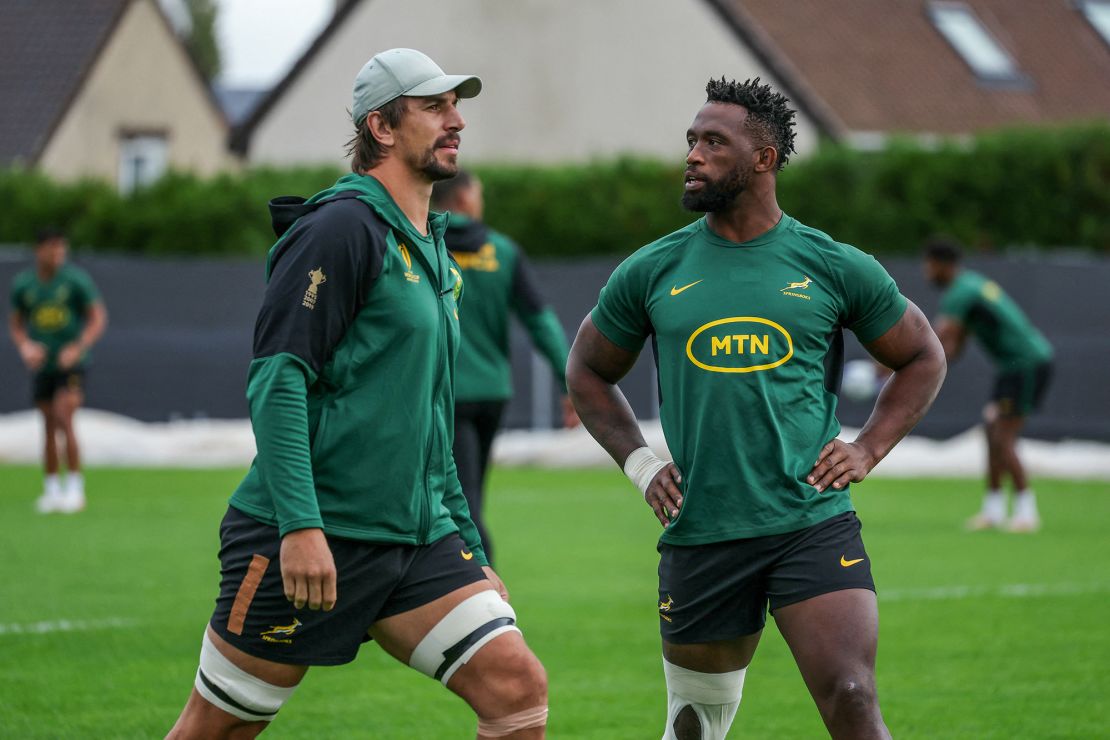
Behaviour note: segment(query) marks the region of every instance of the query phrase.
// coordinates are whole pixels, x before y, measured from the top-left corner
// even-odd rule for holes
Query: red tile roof
[[[1110,117],[1110,47],[1086,20],[1074,0],[966,0],[966,4],[1015,60],[1027,83],[1021,86],[982,82],[930,21],[927,0],[708,0],[777,74],[787,92],[802,109],[817,115],[819,126],[835,136],[851,131],[962,133],[1019,122],[1044,123]]]

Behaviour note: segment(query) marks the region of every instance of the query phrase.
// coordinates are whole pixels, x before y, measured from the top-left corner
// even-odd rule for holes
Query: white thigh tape
[[[515,624],[515,611],[493,590],[484,590],[464,600],[435,625],[416,647],[409,661],[410,666],[446,685],[452,675],[482,647],[494,638],[506,632],[519,630]]]
[[[205,700],[226,712],[246,721],[272,721],[281,707],[293,693],[295,687],[280,687],[272,685],[238,668],[219,651],[211,641],[206,630],[202,644],[200,663],[195,682],[196,689]]]

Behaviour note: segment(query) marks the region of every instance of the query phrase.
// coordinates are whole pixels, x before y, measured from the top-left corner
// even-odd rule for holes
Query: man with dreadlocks
[[[848,485],[862,480],[927,411],[945,375],[945,355],[927,320],[872,257],[784,214],[776,201],[776,177],[793,150],[793,117],[786,98],[755,79],[739,83],[722,79],[707,84],[707,99],[688,131],[683,206],[706,216],[636,252],[617,267],[578,333],[568,361],[568,388],[583,423],[638,487],[664,528],[659,545],[659,609],[668,709],[664,738],[723,739],[737,711],[746,671],[758,643],[769,606],[832,737],[889,738],[877,701],[874,674],[878,603]],[[839,441],[836,408],[845,327],[851,330],[878,361],[893,370],[866,425],[853,442]],[[658,368],[662,425],[674,462],[661,460],[648,448],[630,408],[616,384],[629,371],[650,335]]]

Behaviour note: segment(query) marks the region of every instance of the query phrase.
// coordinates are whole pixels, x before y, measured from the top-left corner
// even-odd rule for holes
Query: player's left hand
[[[858,444],[844,442],[838,439],[833,439],[823,447],[818,459],[806,480],[820,492],[831,486],[835,489],[841,489],[849,483],[862,481],[874,467],[875,461],[871,454]]]
[[[493,585],[498,592],[502,599],[509,603],[510,600],[508,590],[503,582],[490,566],[481,566],[487,578]]]
[[[81,358],[84,352],[81,346],[76,343],[71,343],[66,345],[59,351],[58,358],[58,365],[60,369],[67,370],[74,366]]]

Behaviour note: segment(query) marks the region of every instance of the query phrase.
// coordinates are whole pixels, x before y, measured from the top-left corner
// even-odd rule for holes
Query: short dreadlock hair
[[[746,109],[748,113],[744,127],[758,146],[774,146],[778,153],[777,169],[781,170],[787,164],[790,154],[795,152],[794,144],[795,136],[794,128],[795,111],[787,106],[788,98],[772,89],[769,84],[760,84],[760,78],[749,79],[743,82],[729,81],[723,77],[719,80],[710,80],[706,87],[707,103],[726,103],[738,105]]]

